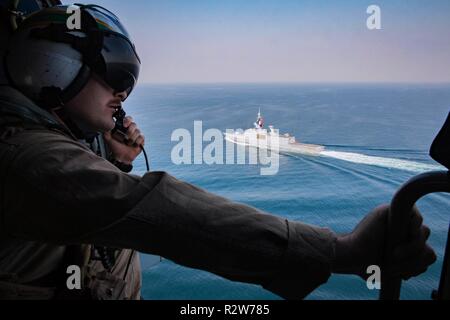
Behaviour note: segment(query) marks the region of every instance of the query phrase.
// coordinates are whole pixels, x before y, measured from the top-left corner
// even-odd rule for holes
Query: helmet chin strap
[[[71,84],[66,88],[64,90],[58,87],[46,87],[42,88],[39,96],[38,103],[42,108],[46,109],[50,109],[59,108],[79,94],[87,84],[89,80],[92,75],[91,70],[88,66],[84,64],[77,76]]]
[[[92,142],[99,133],[88,129],[70,116],[65,109],[65,103],[74,98],[86,85],[92,75],[91,70],[87,65],[83,65],[79,73],[71,85],[63,91],[59,88],[53,87],[47,87],[42,89],[40,96],[40,100],[38,104],[43,108],[50,111],[54,115],[68,128],[77,139],[84,139],[89,142]]]

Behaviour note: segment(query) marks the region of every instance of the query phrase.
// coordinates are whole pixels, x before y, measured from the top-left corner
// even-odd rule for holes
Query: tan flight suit
[[[300,299],[328,280],[334,253],[336,235],[327,229],[318,228],[267,214],[249,206],[232,202],[180,181],[164,172],[151,172],[141,177],[125,173],[78,142],[56,124],[53,117],[10,88],[0,86],[0,231],[0,274],[15,274],[17,283],[25,285],[49,286],[53,275],[63,266],[65,246],[89,244],[115,248],[127,248],[164,257],[182,265],[211,272],[231,280],[257,284],[286,299]],[[18,105],[29,111],[19,116],[13,112]]]
[[[123,291],[114,293],[123,299],[140,299],[141,279],[141,270],[139,254],[131,250],[122,250],[117,252],[114,267],[110,271],[111,275],[116,275],[118,279],[110,279],[100,260],[93,260],[91,255],[93,247],[89,245],[81,246],[72,246],[68,248],[64,246],[57,246],[33,242],[26,242],[15,239],[6,239],[2,237],[0,253],[0,298],[16,299],[38,299],[55,298],[55,294],[60,299],[69,299],[71,292],[57,292],[59,288],[54,288],[61,285],[60,280],[65,280],[69,275],[63,270],[59,270],[58,265],[65,267],[74,264],[83,267],[84,286],[89,287],[89,296],[86,296],[86,292],[76,293],[73,298],[111,299],[109,291],[111,283],[118,284],[126,275]],[[17,96],[18,92],[12,92],[10,88],[0,87],[0,93],[8,91],[9,95],[19,99],[23,103],[30,103],[21,96]],[[11,114],[1,113],[0,124],[15,121]],[[95,150],[97,154],[106,153],[104,150],[100,151],[100,146],[79,141],[85,146]],[[99,276],[109,280],[93,280]],[[7,131],[12,131],[11,127],[2,134],[8,135]],[[19,285],[19,283],[29,283],[34,285]],[[24,126],[16,124],[15,128],[20,128]],[[61,271],[64,278],[59,280]]]

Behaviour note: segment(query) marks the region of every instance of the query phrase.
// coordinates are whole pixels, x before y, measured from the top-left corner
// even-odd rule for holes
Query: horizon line
[[[253,85],[319,85],[323,84],[324,85],[450,85],[450,80],[448,81],[308,81],[240,81],[225,81],[203,82],[185,82],[181,81],[165,82],[145,82],[139,83],[135,86],[144,85],[246,85],[244,84]]]

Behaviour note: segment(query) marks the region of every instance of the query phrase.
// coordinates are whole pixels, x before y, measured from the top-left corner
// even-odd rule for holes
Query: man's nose
[[[117,97],[121,99],[121,101],[127,100],[126,99],[128,95],[126,91],[122,91],[122,92],[115,93],[115,97]]]

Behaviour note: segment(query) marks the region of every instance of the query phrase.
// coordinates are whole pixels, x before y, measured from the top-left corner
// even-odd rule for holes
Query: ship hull
[[[276,147],[271,146],[271,144],[264,141],[260,141],[256,140],[256,143],[249,142],[246,136],[242,134],[240,135],[232,134],[234,135],[226,134],[224,139],[237,145],[274,151],[283,154],[294,154],[314,156],[319,156],[325,149],[325,147],[318,145],[309,144],[305,144],[297,142],[291,143],[278,143]]]

